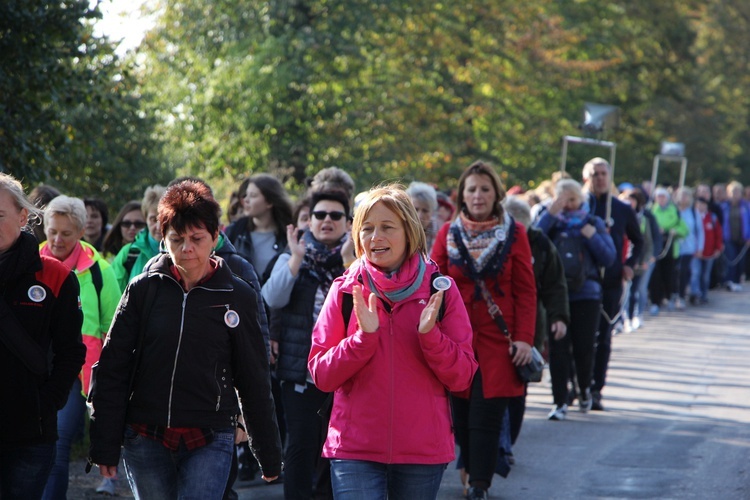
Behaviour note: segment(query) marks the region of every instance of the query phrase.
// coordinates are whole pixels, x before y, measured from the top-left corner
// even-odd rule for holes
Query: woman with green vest
[[[649,292],[652,304],[650,311],[652,315],[657,315],[663,302],[672,299],[672,295],[677,293],[676,260],[679,254],[679,240],[687,235],[687,227],[680,217],[678,209],[671,199],[668,191],[664,187],[659,187],[654,192],[655,202],[651,209],[655,218],[664,242],[664,248],[656,263],[649,285]],[[674,303],[669,301],[669,308],[674,307]]]
[[[88,392],[92,366],[99,358],[103,343],[121,296],[113,271],[104,258],[89,244],[81,240],[85,229],[87,211],[82,200],[62,195],[51,200],[44,212],[44,221],[47,240],[40,245],[40,254],[57,259],[77,276],[80,288],[80,303],[83,314],[82,337],[87,350],[83,368],[68,397],[68,401],[63,409],[58,412],[58,439],[55,463],[48,479],[43,498],[48,499],[65,498],[67,490],[71,444],[78,436],[83,437],[86,407],[85,396]]]

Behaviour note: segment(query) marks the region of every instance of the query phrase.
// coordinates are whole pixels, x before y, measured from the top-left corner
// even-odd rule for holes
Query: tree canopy
[[[479,157],[496,164],[506,183],[533,186],[559,168],[561,137],[578,134],[585,100],[618,106],[621,125],[599,137],[618,143],[616,182],[649,179],[652,161],[662,140],[685,142],[689,163],[688,182],[735,179],[750,182],[748,75],[750,7],[744,0],[666,1],[538,0],[473,0],[465,2],[339,0],[160,0],[157,23],[136,52],[122,61],[113,55],[109,42],[91,37],[90,20],[98,14],[84,2],[12,1],[3,6],[0,64],[0,163],[32,180],[54,180],[121,196],[120,186],[136,187],[176,172],[214,179],[239,178],[261,170],[276,173],[294,186],[324,167],[337,166],[349,171],[362,189],[385,180],[421,180],[451,188],[467,165]],[[600,150],[573,146],[569,158],[571,173]]]

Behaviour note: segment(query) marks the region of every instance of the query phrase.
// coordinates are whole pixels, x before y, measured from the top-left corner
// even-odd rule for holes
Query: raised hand
[[[421,314],[418,330],[420,334],[428,333],[435,325],[438,317],[443,298],[444,292],[445,291],[441,290],[433,294]]]
[[[368,301],[364,299],[362,287],[359,285],[354,285],[353,290],[353,307],[359,325],[363,332],[368,333],[373,333],[377,331],[379,327],[379,320],[377,308],[377,298],[374,293],[370,293]]]

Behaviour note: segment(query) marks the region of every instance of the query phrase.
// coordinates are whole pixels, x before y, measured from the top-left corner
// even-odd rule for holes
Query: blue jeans
[[[431,500],[436,499],[444,471],[447,464],[428,465],[420,464],[386,464],[368,461],[331,459],[331,476],[334,496],[336,500]]]
[[[699,281],[700,298],[707,301],[708,292],[710,285],[711,278],[714,261],[714,258],[708,258],[706,259],[698,259],[700,268],[700,283]]]
[[[158,441],[140,435],[127,425],[125,432],[123,459],[128,481],[136,499],[197,499],[212,499],[221,500],[226,487],[234,451],[234,428],[215,430],[213,439],[209,444],[190,450],[181,445],[177,451],[172,451]]]
[[[23,447],[3,449],[0,453],[0,496],[3,500],[40,499],[44,490],[46,479],[54,463],[56,450],[55,443],[42,443],[44,444],[32,445]]]
[[[43,500],[56,500],[66,498],[68,486],[70,457],[72,444],[83,439],[86,414],[86,401],[82,394],[81,380],[77,378],[73,384],[66,405],[58,411],[57,418],[58,441],[56,447],[56,458],[45,487]]]

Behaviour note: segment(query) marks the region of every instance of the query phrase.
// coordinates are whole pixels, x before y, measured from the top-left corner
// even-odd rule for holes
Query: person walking
[[[590,389],[593,369],[595,340],[601,318],[602,288],[600,268],[611,266],[616,256],[615,247],[603,221],[591,214],[580,185],[576,180],[564,179],[558,182],[555,188],[556,196],[538,222],[538,226],[555,244],[562,259],[566,277],[570,312],[570,323],[566,336],[550,339],[550,370],[554,407],[548,416],[549,420],[564,420],[567,416],[568,385],[570,381],[571,362],[574,361],[576,377],[579,387],[579,409],[584,413],[592,409],[593,399]]]
[[[0,320],[3,326],[0,338],[0,375],[3,381],[0,391],[0,498],[10,500],[36,500],[41,498],[55,459],[59,411],[67,404],[73,385],[85,360],[86,349],[81,338],[82,313],[78,304],[80,289],[76,276],[58,259],[40,254],[37,239],[27,230],[30,219],[38,218],[40,213],[24,194],[22,184],[8,174],[0,173],[0,246]]]
[[[477,365],[472,353],[470,323],[458,289],[451,278],[439,275],[437,266],[427,258],[424,231],[409,197],[401,187],[387,186],[369,191],[356,210],[352,230],[357,259],[345,273],[334,281],[314,327],[308,366],[316,387],[322,392],[333,392],[330,422],[322,456],[331,459],[331,477],[334,496],[337,500],[400,498],[432,500],[436,497],[446,465],[455,457],[448,391],[464,391],[469,387]]]
[[[83,438],[86,415],[85,398],[89,390],[92,366],[99,358],[105,334],[111,322],[121,294],[114,274],[108,263],[92,246],[81,239],[85,230],[87,215],[84,203],[81,199],[60,195],[49,202],[43,213],[47,240],[40,245],[40,254],[56,259],[76,275],[80,286],[80,306],[83,312],[82,336],[86,349],[85,361],[78,380],[74,382],[66,404],[58,413],[58,436],[55,463],[48,479],[43,498],[53,500],[66,497],[69,478],[69,467],[72,444],[75,440]]]
[[[500,204],[506,195],[498,175],[492,166],[478,160],[465,170],[459,180],[457,195],[457,214],[452,223],[444,225],[438,233],[431,255],[441,271],[455,280],[470,318],[473,335],[472,344],[479,366],[470,389],[454,392],[452,401],[457,439],[469,478],[469,499],[485,499],[491,484],[497,461],[497,448],[503,418],[509,399],[524,395],[525,386],[516,373],[515,366],[528,364],[531,360],[531,347],[534,341],[537,296],[530,249],[525,228],[510,217]]]
[[[622,306],[625,282],[631,281],[634,275],[634,267],[642,254],[643,238],[635,213],[629,204],[621,201],[611,195],[612,185],[612,167],[607,160],[597,157],[588,161],[583,168],[583,179],[589,195],[587,202],[591,213],[604,221],[615,247],[617,257],[605,269],[602,281],[602,297],[601,318],[596,340],[593,375],[591,390],[593,410],[603,411],[602,395],[611,354],[611,346],[612,332]],[[624,258],[623,253],[626,237],[629,242],[629,255]]]
[[[168,188],[158,205],[158,221],[167,253],[159,255],[147,271],[128,284],[93,376],[91,393],[90,462],[98,466],[103,477],[115,476],[122,446],[123,461],[131,488],[136,498],[168,498],[188,496],[209,499],[221,499],[227,485],[235,439],[243,439],[241,413],[266,480],[273,480],[281,473],[281,447],[271,393],[267,354],[257,318],[257,301],[251,286],[231,273],[223,259],[211,255],[218,239],[220,208],[205,185],[187,179]]]

